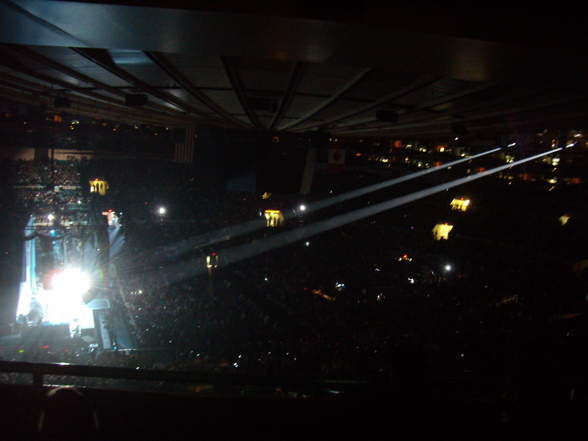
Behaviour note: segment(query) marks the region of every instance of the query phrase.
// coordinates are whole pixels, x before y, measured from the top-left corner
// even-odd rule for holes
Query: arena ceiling
[[[447,137],[462,133],[496,134],[549,129],[585,129],[588,115],[588,67],[582,11],[545,10],[531,11],[511,6],[508,10],[477,4],[458,9],[443,1],[430,6],[381,4],[367,0],[321,0],[190,2],[132,1],[79,2],[34,0],[0,0],[0,103],[4,114],[23,107],[119,122],[184,127],[204,125],[275,132],[325,131],[338,136],[416,138]]]

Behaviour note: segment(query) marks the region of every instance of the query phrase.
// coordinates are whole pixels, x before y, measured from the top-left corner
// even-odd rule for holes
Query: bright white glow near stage
[[[90,289],[90,281],[87,275],[77,269],[70,268],[55,271],[52,276],[52,282],[44,287],[40,287],[35,295],[29,290],[21,290],[21,296],[17,313],[27,315],[32,309],[36,309],[42,317],[43,323],[52,324],[69,324],[71,332],[75,332],[76,328],[83,329],[95,328],[92,309],[83,303],[82,295]]]
[[[61,293],[65,297],[69,297],[73,301],[80,300],[82,295],[90,288],[90,282],[88,276],[79,270],[74,268],[70,268],[59,272],[56,272],[53,278],[53,282],[54,290]]]

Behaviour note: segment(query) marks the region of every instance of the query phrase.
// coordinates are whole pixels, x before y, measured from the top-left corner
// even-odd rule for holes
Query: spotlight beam
[[[563,148],[558,148],[504,165],[472,175],[441,184],[384,202],[313,223],[307,226],[276,234],[262,240],[237,246],[224,250],[218,267],[224,267],[243,260],[302,240],[307,238],[345,225],[383,212],[403,205],[482,178],[495,173],[555,153]],[[192,277],[206,272],[204,259],[195,259],[174,267],[175,273],[167,276],[169,280],[179,281],[179,275],[183,273],[184,277]]]
[[[396,178],[348,192],[337,196],[332,197],[307,205],[305,212],[307,213],[324,208],[379,190],[432,173],[470,160],[496,152],[503,148],[497,148],[492,150],[491,150],[474,155],[470,157],[464,158],[447,163],[440,166],[413,173],[402,177]],[[288,219],[295,216],[291,214],[284,216]]]
[[[187,239],[180,243],[170,246],[163,247],[159,250],[152,253],[150,257],[146,257],[147,261],[152,264],[177,257],[202,247],[248,234],[266,227],[266,223],[265,219],[255,219],[234,226],[209,232],[193,238]],[[379,190],[404,182],[468,161],[490,154],[495,153],[503,148],[496,148],[466,158],[462,158],[433,168],[413,173],[345,193],[306,205],[304,210],[305,214],[321,209]],[[289,212],[284,215],[285,220],[290,220],[297,215]]]

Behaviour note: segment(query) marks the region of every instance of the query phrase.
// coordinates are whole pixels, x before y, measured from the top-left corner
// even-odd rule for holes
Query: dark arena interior
[[[587,439],[588,391],[588,57],[586,51],[585,7],[468,4],[314,0],[258,1],[78,1],[0,0],[0,440],[193,440],[480,440]]]

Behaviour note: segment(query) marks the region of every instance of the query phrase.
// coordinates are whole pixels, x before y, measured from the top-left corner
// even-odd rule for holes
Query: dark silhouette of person
[[[98,440],[99,426],[97,418],[87,398],[81,392],[78,388],[72,387],[59,387],[48,392],[46,396],[46,401],[38,423],[38,440],[46,441],[53,440],[67,441],[72,440]]]

